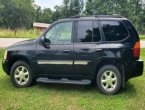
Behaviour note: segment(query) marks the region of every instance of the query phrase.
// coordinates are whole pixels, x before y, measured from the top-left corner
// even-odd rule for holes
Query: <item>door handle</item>
[[[65,52],[63,53],[70,53],[72,51],[68,49],[67,49],[63,51]]]
[[[98,52],[102,51],[102,49],[96,49],[96,52]]]

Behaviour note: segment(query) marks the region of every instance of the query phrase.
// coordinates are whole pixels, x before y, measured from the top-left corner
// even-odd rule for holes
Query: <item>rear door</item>
[[[81,77],[93,77],[95,74],[95,66],[96,60],[100,57],[102,49],[100,47],[101,36],[100,31],[98,24],[98,21],[95,21],[88,20],[84,21],[78,21],[75,23],[76,31],[76,35],[74,46],[74,74]]]

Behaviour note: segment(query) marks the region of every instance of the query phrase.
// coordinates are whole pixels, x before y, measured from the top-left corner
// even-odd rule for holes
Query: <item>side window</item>
[[[71,43],[72,29],[72,24],[74,23],[70,22],[64,22],[66,23],[61,23],[57,24],[50,29],[46,34],[46,37],[45,38],[50,40],[51,44],[70,44]]]
[[[78,23],[77,36],[77,42],[92,42],[92,36],[93,32],[92,27],[92,21],[79,21]]]
[[[101,37],[99,27],[97,22],[95,20],[93,23],[93,42],[97,42],[101,41]]]
[[[123,23],[122,23],[118,21],[100,21],[106,38],[106,41],[117,41],[125,39],[127,36],[128,38],[128,30],[127,32],[126,28]]]
[[[99,28],[99,27],[96,21],[78,21],[77,28],[78,26],[77,33],[77,42],[99,42],[101,39]]]

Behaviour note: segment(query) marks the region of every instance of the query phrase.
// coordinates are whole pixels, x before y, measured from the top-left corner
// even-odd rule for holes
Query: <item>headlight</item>
[[[4,54],[4,60],[8,59],[7,58],[7,49]]]

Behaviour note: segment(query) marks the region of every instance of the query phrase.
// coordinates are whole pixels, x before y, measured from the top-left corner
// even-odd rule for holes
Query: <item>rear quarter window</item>
[[[128,37],[128,32],[125,26],[122,22],[116,21],[100,21],[101,25],[105,35],[106,41],[119,41],[124,39]]]
[[[130,35],[130,37],[139,38],[139,36],[135,28],[130,21],[126,20],[123,21],[123,22],[126,26],[129,31]]]

